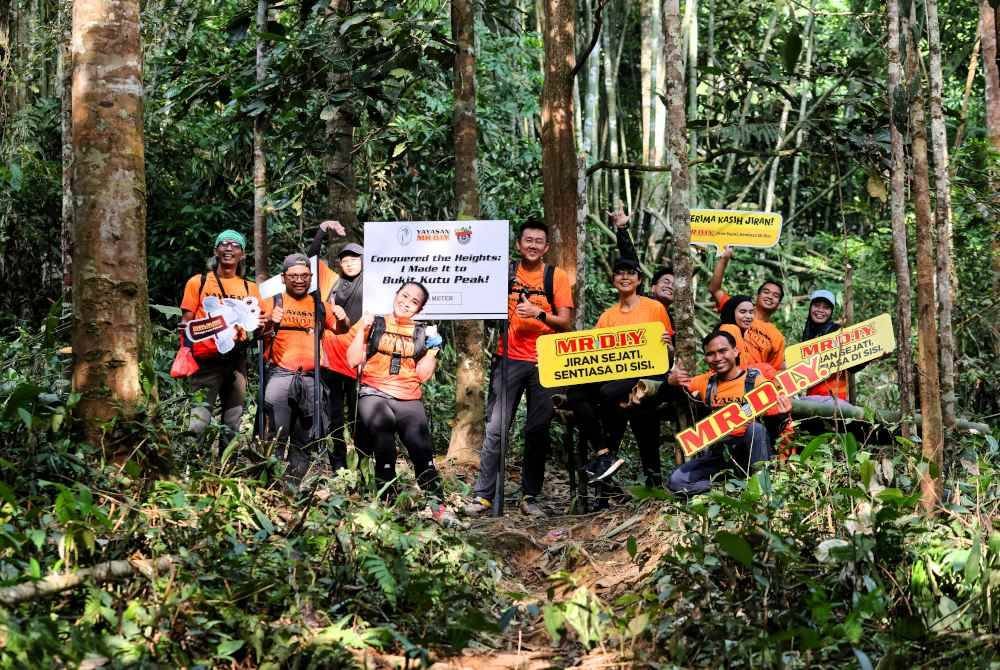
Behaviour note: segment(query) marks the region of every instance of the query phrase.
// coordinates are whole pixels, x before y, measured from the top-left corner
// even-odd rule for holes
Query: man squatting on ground
[[[223,430],[220,441],[223,445],[233,438],[239,431],[247,387],[247,340],[239,341],[236,347],[225,354],[219,353],[214,337],[193,343],[192,353],[200,368],[189,378],[193,392],[202,393],[202,400],[194,405],[191,411],[188,431],[197,437],[201,437],[211,423],[214,407],[217,400],[221,402]],[[183,331],[189,321],[207,316],[203,303],[205,297],[244,299],[251,296],[260,300],[257,284],[241,276],[246,242],[244,235],[232,230],[225,230],[216,236],[214,253],[209,270],[193,276],[186,283],[181,303],[182,314],[179,327]],[[265,310],[261,305],[260,326],[265,325],[267,317]]]
[[[279,457],[286,457],[289,465],[286,474],[291,481],[298,481],[305,475],[311,461],[308,445],[312,440],[325,434],[326,423],[321,416],[315,419],[321,422],[319,436],[311,435],[313,416],[315,349],[317,314],[323,331],[340,332],[348,330],[343,310],[335,310],[309,293],[312,276],[308,257],[298,252],[284,258],[282,274],[285,290],[269,302],[270,318],[265,332],[267,369],[265,395],[265,434],[267,439],[279,439]]]
[[[692,378],[683,368],[676,366],[667,376],[668,384],[683,387],[692,398],[708,406],[710,412],[734,402],[741,402],[746,393],[767,381],[756,368],[747,369],[741,366],[735,338],[728,332],[716,330],[707,335],[702,342],[705,360],[711,371]],[[770,436],[762,423],[755,421],[734,431],[727,439],[706,449],[674,470],[667,485],[672,492],[693,495],[709,490],[716,475],[732,466],[741,477],[748,477],[754,463],[770,459],[773,455]],[[765,414],[775,416],[790,412],[791,402],[783,397],[779,404]]]
[[[541,494],[546,459],[550,443],[549,428],[554,414],[553,391],[542,386],[538,376],[536,340],[543,334],[571,330],[573,302],[569,278],[562,269],[545,264],[542,259],[549,248],[548,228],[541,222],[527,222],[521,226],[515,244],[521,260],[510,268],[508,303],[508,350],[504,350],[502,337],[492,362],[486,412],[487,421],[479,471],[473,490],[473,497],[463,510],[468,514],[482,514],[491,508],[500,464],[500,431],[509,431],[522,395],[527,395],[527,416],[524,428],[524,451],[521,487],[521,511],[530,515],[544,515],[535,498]],[[507,358],[506,408],[501,408],[501,358]],[[501,425],[503,411],[508,425]]]

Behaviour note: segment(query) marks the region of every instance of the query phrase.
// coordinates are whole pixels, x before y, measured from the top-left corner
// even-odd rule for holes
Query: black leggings
[[[395,478],[396,438],[397,433],[406,448],[416,473],[417,481],[422,490],[437,495],[441,493],[440,478],[433,462],[431,438],[427,416],[421,400],[400,400],[379,395],[363,395],[358,402],[359,421],[365,438],[359,441],[359,447],[365,455],[374,457],[376,480],[382,484]]]
[[[570,394],[576,418],[580,423],[582,433],[595,448],[607,448],[613,456],[617,454],[624,436],[627,424],[631,426],[639,451],[640,459],[647,486],[658,487],[662,485],[660,449],[660,425],[655,402],[648,399],[637,407],[621,408],[619,403],[627,399],[637,379],[626,379],[574,387]]]

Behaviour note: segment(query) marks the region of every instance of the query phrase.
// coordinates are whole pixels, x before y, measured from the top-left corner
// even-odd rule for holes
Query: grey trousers
[[[199,369],[190,379],[192,390],[203,392],[203,400],[192,408],[189,423],[189,431],[200,437],[211,424],[213,411],[217,400],[221,400],[222,420],[225,432],[222,441],[227,441],[236,435],[239,431],[247,387],[247,361],[244,354],[230,358],[221,358],[198,361]]]
[[[286,474],[290,479],[299,480],[305,475],[312,461],[314,449],[310,447],[311,418],[300,412],[290,400],[290,392],[293,383],[298,375],[303,389],[303,395],[311,401],[314,385],[314,380],[312,372],[299,373],[278,367],[272,367],[268,369],[264,400],[266,421],[265,435],[269,439],[278,439],[277,455],[288,463]]]
[[[549,428],[554,412],[552,397],[554,392],[540,385],[536,362],[513,360],[507,360],[506,425],[502,425],[500,396],[501,392],[501,357],[495,355],[491,368],[490,388],[486,408],[487,422],[484,443],[481,453],[480,468],[474,487],[474,496],[493,500],[500,463],[500,443],[501,431],[509,431],[522,396],[527,394],[527,415],[524,428],[525,443],[522,472],[522,494],[528,496],[536,496],[541,493],[545,466],[550,444]]]

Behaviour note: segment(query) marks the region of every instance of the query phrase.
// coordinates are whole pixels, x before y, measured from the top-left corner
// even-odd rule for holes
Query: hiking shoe
[[[538,504],[536,500],[533,496],[525,496],[521,498],[520,509],[523,514],[534,517],[544,517],[548,515],[545,512]]]
[[[492,507],[491,502],[485,498],[481,497],[474,497],[466,504],[461,508],[461,513],[466,516],[480,516],[489,512]]]
[[[599,455],[585,467],[585,472],[588,476],[591,484],[604,480],[611,476],[624,464],[624,460],[620,458],[616,459],[609,453],[605,453]]]

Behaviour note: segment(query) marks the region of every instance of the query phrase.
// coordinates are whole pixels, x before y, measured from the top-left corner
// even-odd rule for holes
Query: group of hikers
[[[363,247],[353,242],[341,246],[336,270],[317,259],[314,279],[310,256],[319,257],[325,236],[347,234],[337,221],[322,222],[307,252],[288,255],[282,263],[283,292],[263,300],[256,284],[242,276],[246,237],[231,229],[218,234],[209,269],[188,279],[181,305],[182,346],[188,322],[206,318],[205,299],[256,298],[260,307],[257,334],[264,364],[260,438],[276,441],[291,482],[305,476],[321,440],[326,443],[333,471],[346,466],[348,435],[360,454],[371,458],[382,495],[390,499],[396,492],[396,437],[406,448],[420,488],[432,498],[435,516],[452,514],[443,503],[440,477],[434,465],[429,423],[421,386],[434,375],[442,339],[435,327],[415,320],[431,295],[421,282],[403,282],[394,296],[391,314],[373,315],[362,312]],[[785,295],[782,283],[768,279],[754,295],[730,295],[721,288],[732,250],[721,253],[708,286],[721,320],[701,341],[708,372],[694,376],[675,362],[654,392],[635,400],[637,378],[552,389],[540,384],[536,342],[541,335],[573,329],[575,308],[568,274],[544,261],[551,239],[545,223],[530,221],[520,225],[515,242],[518,258],[509,267],[507,336],[501,339],[492,361],[486,409],[485,434],[477,478],[461,511],[471,516],[490,512],[500,474],[502,434],[509,432],[522,396],[527,396],[519,510],[533,517],[547,514],[540,504],[556,394],[560,394],[593,452],[593,460],[582,469],[598,489],[597,504],[606,506],[613,476],[625,461],[619,455],[627,425],[632,429],[647,487],[663,488],[660,424],[666,406],[696,406],[707,412],[736,401],[784,367],[785,338],[771,320]],[[772,458],[791,432],[790,405],[786,399],[768,413],[674,469],[666,485],[673,493],[690,495],[706,491],[723,470],[747,477],[755,463]],[[191,411],[189,432],[200,438],[210,426],[216,403],[221,404],[222,442],[238,434],[246,396],[249,337],[242,335],[237,345],[223,354],[212,338],[188,343],[195,362],[188,377],[198,399]],[[660,322],[664,327],[662,346],[672,349],[675,334],[670,315],[675,279],[670,267],[655,269],[647,292],[628,226],[629,216],[620,209],[608,215],[616,233],[619,256],[610,269],[618,300],[601,314],[594,327]],[[839,327],[833,319],[836,301],[831,291],[813,291],[802,339],[823,335]],[[846,375],[840,374],[806,391],[832,403],[846,401]]]

